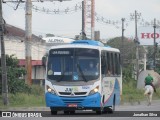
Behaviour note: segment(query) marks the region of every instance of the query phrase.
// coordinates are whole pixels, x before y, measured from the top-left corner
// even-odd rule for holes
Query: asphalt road
[[[160,100],[156,100],[158,101],[153,101],[153,102],[151,106],[147,106],[147,103],[145,102],[139,104],[137,103],[130,105],[132,104],[126,104],[118,106],[116,106],[116,110],[113,114],[105,113],[101,114],[103,115],[98,115],[93,111],[76,111],[76,113],[72,115],[66,115],[61,111],[56,115],[51,115],[50,112],[49,108],[41,108],[31,109],[23,110],[23,112],[28,111],[30,112],[30,110],[35,113],[38,111],[42,114],[42,118],[18,118],[18,119],[22,119],[39,120],[44,119],[42,120],[47,120],[51,119],[56,120],[92,120],[104,120],[108,119],[115,120],[123,120],[131,118],[133,120],[153,120],[151,119],[159,120],[160,118]],[[2,119],[9,120],[7,119],[17,120],[17,116],[13,118],[0,118],[0,120]],[[140,117],[136,117],[133,115],[140,115]],[[43,117],[46,116],[48,117]]]

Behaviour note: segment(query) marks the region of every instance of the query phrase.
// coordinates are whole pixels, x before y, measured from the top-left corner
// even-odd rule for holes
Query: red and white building
[[[73,39],[64,38],[58,37],[53,37],[45,38],[43,39],[34,35],[32,35],[31,52],[32,50],[32,79],[35,80],[43,80],[45,76],[45,69],[43,65],[42,64],[42,58],[46,53],[49,49],[50,47],[56,45],[69,43],[73,41]],[[6,30],[7,32],[4,37],[5,45],[5,53],[9,55],[15,55],[19,61],[19,65],[25,67],[25,31],[21,29],[10,25],[6,25]]]

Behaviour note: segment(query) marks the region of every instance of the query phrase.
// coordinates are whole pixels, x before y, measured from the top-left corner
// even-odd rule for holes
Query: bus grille
[[[74,92],[75,95],[86,95],[87,92]]]
[[[86,95],[87,92],[74,92],[74,95]],[[71,92],[59,92],[60,95],[71,95]]]
[[[83,101],[83,99],[75,99],[69,98],[71,99],[62,99],[62,101],[66,104],[81,104]]]

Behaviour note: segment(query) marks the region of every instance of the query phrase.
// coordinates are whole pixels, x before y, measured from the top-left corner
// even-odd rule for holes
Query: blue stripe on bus
[[[45,95],[46,102],[46,106],[49,107],[67,107],[68,104],[77,104],[79,108],[80,107],[84,107],[85,110],[85,107],[101,107],[100,104],[101,106],[100,102],[101,104],[101,97],[100,93],[95,93],[95,94],[83,97],[61,97],[47,92]]]
[[[113,104],[114,94],[116,98],[115,99],[115,103],[116,105],[120,104],[120,86],[118,80],[117,79],[115,80],[114,89],[112,93],[106,101],[104,103],[105,108],[107,106],[112,106]]]

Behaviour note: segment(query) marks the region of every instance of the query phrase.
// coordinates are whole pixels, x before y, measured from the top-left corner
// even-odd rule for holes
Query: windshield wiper
[[[83,79],[87,82],[89,81],[86,79],[84,74],[79,64],[77,64],[77,66],[81,74]]]

